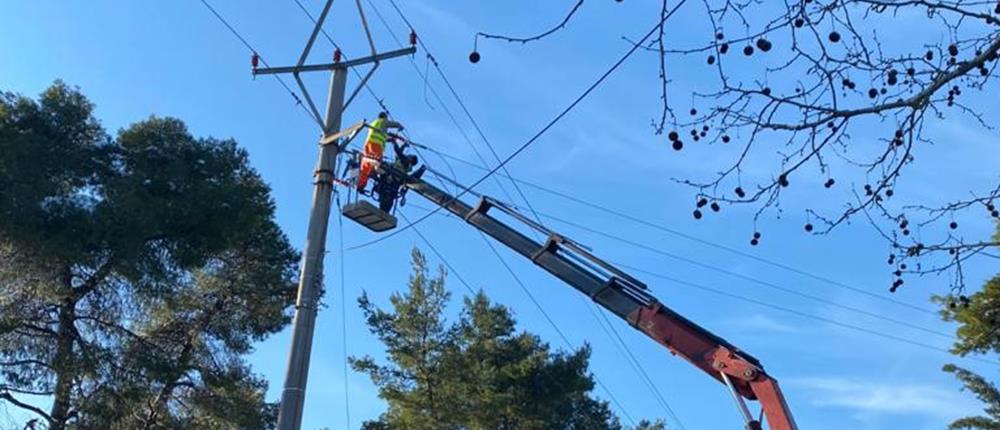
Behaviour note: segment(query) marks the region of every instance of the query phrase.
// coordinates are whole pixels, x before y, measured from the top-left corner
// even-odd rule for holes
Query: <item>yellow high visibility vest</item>
[[[384,148],[386,140],[388,139],[384,126],[386,119],[378,118],[371,123],[371,127],[368,134],[367,141],[378,145]]]

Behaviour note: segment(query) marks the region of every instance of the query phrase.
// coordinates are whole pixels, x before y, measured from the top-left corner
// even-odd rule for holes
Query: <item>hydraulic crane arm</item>
[[[400,178],[406,188],[419,194],[520,254],[589,297],[642,332],[723,384],[731,391],[749,430],[762,429],[762,424],[750,413],[744,399],[757,400],[761,406],[770,430],[798,430],[776,380],[767,374],[757,359],[666,307],[653,297],[645,284],[593,255],[584,247],[534,222],[513,209],[484,195],[476,206],[471,206],[446,192],[422,180],[384,166],[382,170]],[[539,243],[490,214],[493,209],[548,236],[544,243]]]

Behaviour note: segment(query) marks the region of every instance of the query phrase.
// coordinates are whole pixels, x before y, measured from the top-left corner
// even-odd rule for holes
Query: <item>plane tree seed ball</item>
[[[756,41],[756,45],[758,49],[759,49],[763,52],[767,52],[771,50],[772,46],[772,43],[766,39],[762,38],[761,38]]]

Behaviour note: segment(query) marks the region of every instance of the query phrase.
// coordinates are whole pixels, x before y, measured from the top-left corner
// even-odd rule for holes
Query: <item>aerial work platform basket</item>
[[[358,223],[375,232],[381,232],[393,229],[397,224],[396,218],[392,215],[364,200],[360,200],[344,205],[342,212],[344,216]]]

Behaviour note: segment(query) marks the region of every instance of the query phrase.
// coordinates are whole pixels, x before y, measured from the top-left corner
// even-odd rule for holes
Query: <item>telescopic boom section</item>
[[[406,177],[406,187],[445,209],[533,262],[586,295],[648,336],[725,385],[732,393],[746,424],[746,428],[752,430],[764,428],[746,406],[744,399],[757,400],[761,405],[769,430],[798,430],[776,380],[767,374],[758,360],[731,344],[666,307],[653,297],[645,284],[591,254],[586,248],[532,221],[511,208],[488,197],[483,197],[474,208],[442,190],[419,179]],[[546,243],[539,243],[504,223],[490,213],[491,209],[500,210],[502,214],[546,235]],[[404,176],[401,172],[392,171],[388,173]]]

